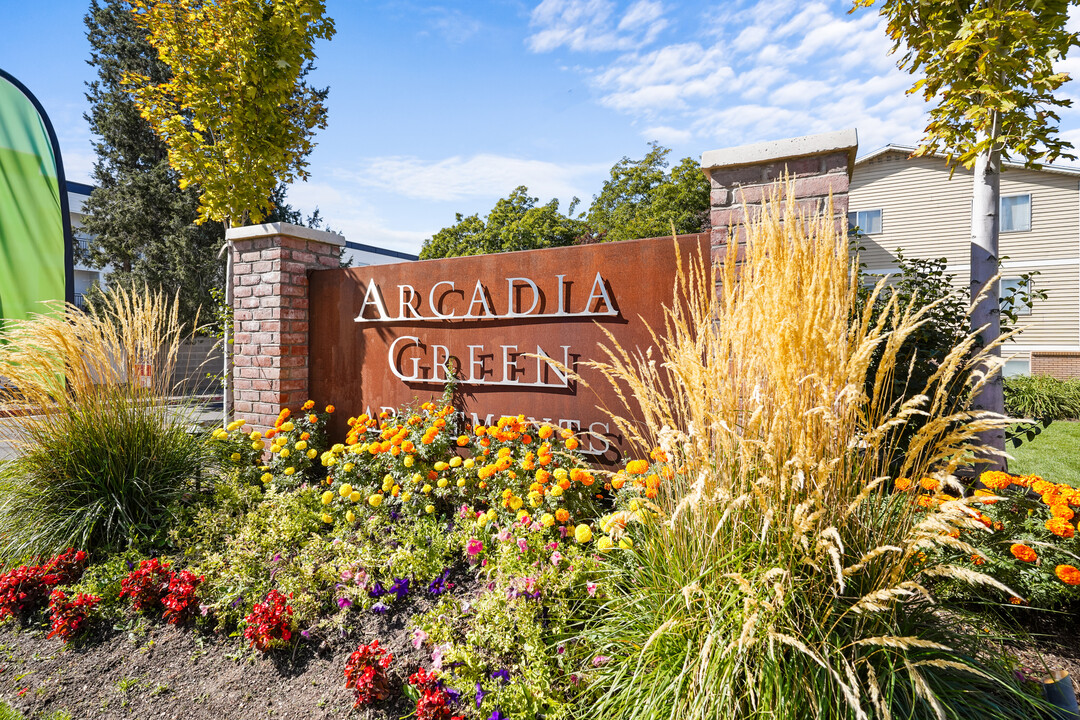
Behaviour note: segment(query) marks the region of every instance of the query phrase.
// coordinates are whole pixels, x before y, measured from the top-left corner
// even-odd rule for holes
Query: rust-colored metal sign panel
[[[672,237],[314,272],[310,276],[310,390],[313,400],[336,403],[346,414],[373,413],[439,397],[450,373],[456,378],[463,411],[470,422],[488,425],[504,415],[520,415],[594,434],[583,438],[582,448],[600,462],[617,462],[627,449],[625,439],[618,436],[604,408],[626,415],[622,403],[600,375],[582,364],[603,358],[598,344],[610,344],[603,332],[609,330],[625,350],[643,353],[651,343],[648,327],[663,329],[663,307],[672,304],[677,270],[676,242],[684,267],[698,254],[709,259],[709,235],[702,234]],[[589,388],[546,361],[545,356],[579,372]],[[335,415],[334,436],[345,435],[344,419]]]

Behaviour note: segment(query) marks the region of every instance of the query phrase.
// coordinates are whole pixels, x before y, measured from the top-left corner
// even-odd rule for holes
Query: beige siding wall
[[[958,284],[968,284],[971,193],[971,172],[958,169],[951,180],[945,162],[937,158],[908,158],[904,152],[889,152],[856,165],[850,188],[850,211],[882,209],[882,233],[864,237],[862,260],[871,272],[893,268],[897,248],[910,257],[947,258]],[[1020,169],[1005,169],[1001,183],[1001,195],[1031,194],[1031,231],[1001,233],[1000,252],[1006,258],[1002,274],[1006,277],[1038,270],[1035,286],[1049,293],[1021,323],[1028,327],[1005,352],[1026,360],[1029,350],[1080,349],[1080,176]]]

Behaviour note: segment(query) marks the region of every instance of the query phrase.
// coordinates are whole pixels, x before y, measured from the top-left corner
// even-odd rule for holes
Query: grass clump
[[[0,469],[0,561],[8,562],[32,556],[54,553],[71,546],[87,549],[116,549],[161,537],[178,499],[191,489],[207,458],[203,440],[189,433],[185,416],[168,402],[169,383],[182,333],[175,301],[147,290],[139,293],[119,289],[108,295],[101,306],[84,313],[71,306],[55,306],[51,311],[5,325],[0,352],[0,375],[6,383],[0,390],[0,400],[29,407],[36,413],[0,426],[0,436],[15,447],[17,456]]]
[[[1019,418],[1030,418],[1044,420],[1074,420],[1080,418],[1080,379],[1075,378],[1064,380],[1044,375],[1022,376],[1007,377],[1004,381],[1005,406],[1007,414]]]
[[[597,653],[581,706],[586,716],[611,720],[635,718],[1028,718],[1037,712],[1006,666],[984,652],[977,632],[941,612],[932,592],[935,580],[950,577],[1002,593],[1008,588],[969,567],[975,548],[964,538],[985,530],[955,475],[975,460],[980,432],[1005,426],[1007,419],[963,408],[962,399],[985,381],[986,358],[968,336],[942,358],[925,391],[896,402],[891,391],[899,350],[935,307],[902,305],[894,295],[883,312],[872,310],[882,285],[858,305],[858,267],[830,213],[816,220],[798,216],[794,202],[773,200],[749,226],[744,263],[736,267],[736,247],[731,245],[715,291],[712,271],[699,265],[687,273],[656,342],[659,356],[633,356],[613,342],[608,362],[595,364],[628,399],[629,416],[614,418],[642,455],[663,460],[660,489],[634,536],[634,547],[607,560],[611,595],[580,638]],[[921,483],[935,492],[918,503],[914,491]],[[626,510],[641,518],[643,501],[633,500]],[[954,392],[958,380],[968,393]]]

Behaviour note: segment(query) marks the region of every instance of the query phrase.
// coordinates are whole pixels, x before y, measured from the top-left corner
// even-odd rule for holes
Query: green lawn
[[[1080,422],[1070,421],[1055,421],[1030,442],[1026,442],[1018,448],[1012,448],[1008,451],[1014,458],[1009,464],[1009,471],[1016,474],[1037,474],[1052,482],[1063,482],[1080,487]]]

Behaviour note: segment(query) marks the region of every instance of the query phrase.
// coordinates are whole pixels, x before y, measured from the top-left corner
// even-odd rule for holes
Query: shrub
[[[977,490],[974,504],[978,525],[962,533],[959,537],[978,549],[966,560],[970,567],[992,575],[1017,594],[1008,598],[1011,603],[1058,609],[1075,608],[1080,600],[1080,587],[1058,572],[1058,568],[1077,564],[1080,557],[1080,536],[1076,536],[1077,514],[1080,510],[1080,491],[1070,486],[1049,482],[1038,476],[1015,476],[997,470],[982,473],[980,478],[986,489]],[[928,491],[916,483],[900,483],[896,491],[926,495]],[[984,600],[962,585],[953,589],[964,599]]]
[[[188,432],[186,419],[167,400],[168,384],[181,336],[176,303],[148,291],[138,294],[115,290],[101,309],[84,313],[70,306],[5,325],[0,350],[0,376],[10,381],[0,392],[0,401],[17,401],[37,408],[40,413],[0,427],[0,435],[15,447],[18,455],[0,471],[0,560],[9,562],[35,555],[54,553],[69,545],[93,549],[115,549],[159,537],[174,515],[175,502],[192,489],[205,464],[205,443]],[[149,366],[151,376],[139,374]]]
[[[896,405],[891,386],[901,344],[925,321],[927,312],[890,299],[883,311],[892,330],[871,321],[876,290],[861,308],[855,305],[858,274],[830,211],[817,218],[799,218],[792,200],[768,203],[748,228],[744,263],[737,267],[736,243],[732,243],[716,284],[706,258],[681,281],[655,354],[636,358],[614,346],[599,368],[630,399],[643,423],[615,417],[616,426],[658,467],[655,499],[648,498],[649,484],[622,483],[615,510],[636,518],[624,525],[633,547],[604,555],[609,597],[581,634],[582,716],[615,720],[646,717],[743,718],[973,717],[1026,718],[1038,711],[1003,663],[983,651],[975,627],[936,616],[927,588],[935,577],[958,578],[1002,591],[1001,583],[962,564],[973,550],[951,534],[975,524],[966,501],[943,495],[955,482],[954,472],[974,462],[978,432],[1007,426],[1007,419],[967,413],[951,401],[956,384],[971,392],[970,372],[982,358],[968,335],[944,356],[927,394]],[[939,502],[927,507],[887,492],[891,467],[910,477],[935,477]],[[864,379],[878,349],[881,354],[868,392]]]
[[[346,688],[354,690],[356,698],[354,708],[359,708],[387,698],[389,693],[389,686],[386,674],[394,656],[378,646],[380,641],[376,640],[369,644],[359,646],[350,656],[345,667]]]
[[[82,593],[76,594],[74,600],[69,600],[67,595],[62,591],[58,589],[53,591],[50,597],[50,630],[45,637],[50,638],[57,636],[66,643],[72,640],[83,629],[89,614],[97,605],[100,601],[99,597]]]
[[[1006,413],[1013,417],[1046,420],[1071,420],[1080,419],[1080,379],[1061,380],[1045,375],[1015,376],[1004,379],[1004,392]]]
[[[165,608],[163,616],[170,624],[180,625],[186,623],[194,616],[194,612],[199,609],[197,591],[198,587],[205,579],[200,576],[196,576],[186,569],[172,575],[169,581],[168,592],[162,599],[162,603]]]
[[[162,600],[170,590],[170,584],[173,574],[169,569],[169,563],[162,563],[156,558],[142,561],[137,569],[129,573],[122,581],[119,598],[128,597],[132,600],[132,606],[135,611],[156,611],[162,609]]]
[[[262,602],[257,602],[250,613],[245,618],[246,626],[243,633],[244,638],[250,641],[251,646],[263,652],[286,644],[291,640],[293,629],[292,608],[288,603],[288,599],[276,589],[271,589]]]
[[[51,590],[58,585],[71,583],[79,579],[85,566],[87,555],[84,551],[75,551],[70,548],[63,553],[39,565],[22,565],[0,575],[0,620],[25,614],[41,607],[47,602]]]

